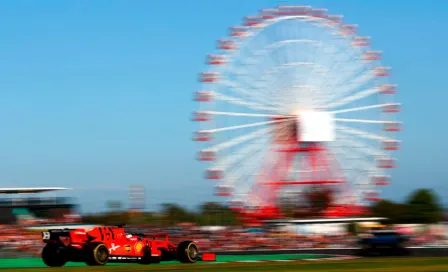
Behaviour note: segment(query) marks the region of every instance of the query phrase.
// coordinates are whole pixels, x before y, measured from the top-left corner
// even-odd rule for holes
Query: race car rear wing
[[[52,241],[56,241],[60,240],[60,237],[70,237],[70,231],[73,229],[58,229],[54,230],[50,230],[42,232],[42,238],[44,242]]]

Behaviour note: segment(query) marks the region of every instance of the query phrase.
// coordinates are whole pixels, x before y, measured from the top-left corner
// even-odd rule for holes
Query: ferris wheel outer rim
[[[239,38],[241,37],[233,37],[231,38],[233,41],[240,40],[238,50],[234,50],[234,52],[230,54],[220,54],[221,56],[225,56],[229,62],[227,64],[232,62],[236,57],[238,57],[242,47],[241,45],[249,43],[252,38],[253,38],[267,27],[278,22],[285,20],[300,18],[309,20],[310,16],[281,16],[271,19],[264,20],[263,27],[243,27],[248,29],[249,35],[245,37]],[[342,24],[326,24],[325,27],[335,28],[339,29],[346,24],[340,23]],[[312,21],[330,21],[326,18],[312,18],[311,22]],[[368,50],[363,50],[359,47],[352,46],[352,48],[357,49],[360,54]],[[363,37],[349,34],[344,36],[344,38],[354,37]],[[380,59],[375,61],[381,64]],[[219,72],[220,69],[217,69],[214,71]],[[375,77],[375,82],[378,79]]]

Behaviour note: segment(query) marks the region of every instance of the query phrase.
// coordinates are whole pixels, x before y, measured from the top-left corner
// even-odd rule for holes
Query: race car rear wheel
[[[50,267],[61,267],[65,265],[67,261],[67,256],[64,254],[63,247],[59,245],[51,243],[46,245],[45,246],[42,251],[42,259],[45,264]]]
[[[199,258],[199,251],[197,246],[194,242],[190,241],[183,241],[178,245],[177,252],[178,258],[180,262],[185,263],[195,263]]]
[[[92,245],[92,247],[87,250],[86,255],[86,264],[90,266],[100,266],[104,265],[108,262],[109,256],[109,251],[107,247],[102,243],[97,244]]]

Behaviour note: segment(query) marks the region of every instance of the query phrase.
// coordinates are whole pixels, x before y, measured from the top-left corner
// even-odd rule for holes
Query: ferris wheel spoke
[[[238,166],[236,170],[230,172],[226,178],[226,180],[225,184],[230,186],[234,186],[234,185],[244,174],[248,169],[249,167],[249,170],[254,170],[257,166],[256,162],[253,165],[239,164],[239,168]],[[252,155],[252,159],[255,161],[260,160],[263,154],[263,149],[259,149],[253,154]]]
[[[352,135],[349,134],[344,136],[349,137],[349,139],[341,138],[338,140],[344,143],[348,143],[343,147],[347,148],[351,147],[355,147],[356,151],[372,157],[380,157],[387,156],[387,153],[383,151],[378,150],[378,148],[375,148],[365,143],[356,140]]]
[[[352,128],[349,128],[341,125],[337,125],[337,130],[339,130],[342,132],[344,132],[355,135],[360,136],[367,139],[383,141],[393,141],[393,139],[392,139],[374,134],[372,133],[368,133],[364,131]]]
[[[219,84],[229,87],[237,93],[247,98],[256,102],[261,103],[264,105],[269,105],[269,100],[267,100],[267,98],[260,96],[261,95],[254,92],[251,92],[244,89],[235,82],[233,81],[228,80],[224,80]]]
[[[346,165],[343,169],[345,173],[346,180],[354,181],[359,178],[370,178],[370,176],[381,173],[376,166],[374,162],[363,157],[364,153],[359,156],[348,155],[344,152],[347,150],[340,147],[334,147],[331,149],[335,150],[338,155],[339,160],[344,159],[343,161]],[[356,169],[367,169],[364,171],[360,171]]]
[[[258,164],[257,162],[258,167],[253,167],[251,173],[258,171],[259,175],[257,176],[253,176],[253,178],[266,178],[264,171],[269,168],[273,166],[278,158],[278,153],[274,153],[273,147],[265,148],[264,156],[259,158]],[[247,194],[248,202],[252,205],[256,205],[254,206],[260,205],[264,206],[272,204],[269,199],[266,199],[264,195],[266,190],[265,188],[258,187],[256,191],[252,191],[252,194]]]
[[[340,60],[331,71],[332,71],[331,76],[329,76],[322,82],[326,82],[325,86],[321,90],[323,96],[328,97],[329,100],[333,96],[335,96],[334,92],[338,87],[343,86],[344,82],[348,81],[351,78],[356,74],[360,72],[365,65],[364,63],[360,63],[362,64],[357,66],[352,64],[352,68],[341,67],[337,64],[341,64],[345,65],[347,62]],[[341,77],[334,76],[339,74]]]
[[[224,178],[219,185],[215,186],[218,191],[218,195],[225,196],[235,196],[235,194],[238,194],[236,184],[240,180],[241,180],[245,173],[250,173],[255,171],[252,171],[253,166],[243,163],[234,163],[227,168],[229,168],[223,176]],[[263,156],[263,145],[262,148],[255,149],[251,154],[251,161],[255,161]],[[239,184],[244,186],[244,181],[243,184]],[[221,192],[224,191],[224,194]]]
[[[336,52],[340,53],[341,59],[337,60],[333,67],[331,71],[335,70],[340,77],[336,81],[336,77],[333,76],[333,73],[327,73],[325,80],[321,81],[327,83],[327,85],[333,86],[337,85],[337,82],[343,78],[346,73],[345,74],[343,73],[347,67],[354,67],[353,62],[347,62],[347,58],[348,59],[354,58],[351,56],[356,55],[356,51],[353,55],[353,50],[347,50],[347,48],[338,47],[339,51]],[[333,41],[337,40],[342,41],[341,39],[333,38]],[[355,69],[347,69],[350,70],[355,70],[356,66],[355,65]],[[347,57],[345,59],[341,58],[343,57]],[[336,36],[340,36],[337,33]],[[327,88],[321,88],[324,90]],[[325,92],[329,94],[331,93],[327,92]],[[342,67],[338,66],[342,65]]]
[[[324,56],[323,52],[328,45],[325,45],[321,40],[319,43],[320,47],[314,52],[312,59],[317,62],[320,63]],[[315,68],[317,68],[317,66],[314,66],[309,72],[307,78],[306,85],[312,85],[313,79],[316,78],[316,73],[319,71]],[[327,67],[324,71],[325,75],[329,73],[329,69]],[[321,35],[325,34],[322,31]],[[322,39],[322,35],[320,38]]]
[[[238,68],[235,67],[235,62],[233,61],[231,62],[229,62],[229,63],[223,71],[228,72],[232,72],[239,75],[243,74],[247,72],[247,68],[242,67]],[[236,84],[231,82],[227,82],[226,84],[231,87],[235,89],[239,92],[249,97],[253,97],[255,93],[246,91],[240,86],[236,86]],[[251,60],[241,63],[243,64],[250,64]],[[270,100],[268,100],[261,98],[264,104],[265,103],[269,101]],[[246,85],[252,85],[254,84],[249,84],[246,82],[242,82]],[[257,98],[257,101],[260,101],[260,98]]]
[[[289,63],[280,65],[280,67],[292,67],[304,65],[305,66],[311,66],[315,69],[312,70],[316,73],[318,71],[322,71],[320,72],[324,73],[328,72],[328,68],[322,65],[311,62],[296,62],[294,63]],[[294,90],[289,96],[285,95],[282,100],[279,101],[279,103],[284,104],[288,104],[292,102],[290,96],[296,97],[295,101],[298,98],[302,98],[302,99],[307,96],[302,95],[305,94],[311,90],[310,88],[298,89],[300,88],[294,88]],[[309,84],[305,84],[304,86],[309,86]],[[279,86],[279,89],[282,89],[282,86]],[[277,70],[277,67],[272,68]]]
[[[398,106],[401,104],[399,103],[386,103],[382,104],[372,105],[358,107],[338,110],[329,112],[329,113],[333,114],[337,114],[350,112],[359,111],[370,109],[380,108],[384,108],[392,106]]]
[[[252,117],[259,117],[278,118],[295,118],[295,116],[288,115],[284,115],[264,114],[258,114],[248,113],[232,112],[228,112],[208,111],[201,111],[201,113],[212,115],[218,115],[233,116]]]
[[[228,167],[233,164],[239,161],[252,154],[252,152],[256,152],[264,146],[260,145],[267,140],[262,138],[257,140],[256,139],[255,143],[252,143],[245,147],[240,149],[237,153],[229,156],[227,156],[222,159],[217,161],[210,169],[222,170],[223,171]]]
[[[205,130],[199,131],[202,133],[215,133],[225,131],[234,130],[252,127],[260,126],[277,123],[288,121],[288,119],[284,119],[280,120],[277,120],[260,122],[242,125],[226,127],[218,128],[217,129]]]
[[[252,65],[257,65],[260,63],[256,57],[263,56],[270,56],[272,52],[276,49],[280,48],[282,46],[287,45],[293,43],[305,43],[310,44],[315,46],[320,42],[315,40],[301,39],[291,39],[289,40],[283,40],[269,44],[262,49],[254,51],[252,55],[247,58],[246,62]]]
[[[284,41],[278,42],[270,45],[272,45],[270,48],[268,45],[268,49],[274,49],[283,45],[294,43],[307,43],[314,44],[314,42],[317,42],[320,46],[321,44],[321,43],[316,41],[308,40],[288,40]],[[269,52],[270,50],[262,49],[262,51],[267,51]],[[287,63],[285,64],[282,65],[290,65],[292,64]],[[259,64],[258,66],[254,66],[257,67],[261,67]],[[293,65],[297,65],[298,63],[294,64]],[[253,86],[254,86],[254,84],[250,84]],[[263,75],[262,78],[264,77]],[[278,104],[277,102],[276,104]]]
[[[347,65],[347,62],[340,58],[331,68],[329,72],[324,75],[324,79],[321,77],[321,82],[322,84],[318,90],[319,90],[316,96],[319,95],[319,97],[331,97],[334,92],[334,88],[338,85],[341,78],[349,78],[348,74],[352,73],[360,69],[356,64],[357,63],[351,65]],[[339,48],[341,53],[344,55],[348,55],[349,58],[352,58],[357,55],[355,51],[354,55],[347,52],[353,52],[344,48]],[[326,99],[317,99],[318,103],[323,103],[321,101]],[[334,75],[336,74],[340,75],[339,78]],[[341,63],[344,66],[339,67]],[[347,70],[347,66],[351,68]],[[344,71],[348,70],[348,72]]]
[[[215,97],[214,96],[215,99],[228,102],[232,104],[243,106],[256,110],[260,110],[273,111],[273,112],[278,111],[278,108],[271,107],[267,107],[257,103],[248,102],[241,99],[225,95],[222,94],[217,92],[213,92]]]
[[[336,64],[335,70],[339,76],[340,77],[335,77],[331,84],[333,87],[340,86],[349,80],[349,79],[363,71],[367,68],[367,63],[361,59],[361,53],[357,51],[354,51],[354,53],[348,57],[344,62],[344,60],[340,60],[337,65]],[[347,62],[351,63],[346,67],[340,67],[342,63],[342,65],[346,64]],[[346,53],[349,50],[345,50]]]
[[[223,142],[214,146],[210,147],[207,148],[206,151],[211,151],[218,152],[224,149],[240,144],[249,140],[251,140],[271,130],[273,128],[267,127],[269,128],[263,128],[248,134],[245,134],[241,136],[232,139],[228,141]],[[204,133],[204,130],[200,132]],[[205,133],[210,133],[206,131]]]
[[[362,49],[358,47],[352,45],[353,40],[353,36],[345,36],[340,34],[339,32],[334,35],[337,36],[342,43],[344,43],[344,48],[340,48],[344,51],[342,52],[344,57],[335,67],[335,70],[339,76],[334,78],[334,81],[332,82],[332,86],[339,86],[348,80],[356,74],[361,71],[366,67],[366,62],[362,61]],[[329,91],[334,92],[334,89]]]
[[[261,162],[264,152],[264,147],[262,147],[255,150],[250,154],[251,156],[251,160],[253,160],[255,164],[251,165],[243,164],[242,163],[238,164],[233,164],[233,167],[231,167],[226,176],[225,182],[224,183],[225,185],[235,187],[235,184],[240,180],[246,176],[244,175],[251,175],[251,173],[256,173],[257,167],[257,160]],[[237,193],[238,189],[239,188],[235,188],[232,193]],[[246,180],[249,180],[250,177],[246,177]],[[244,183],[239,185],[242,185],[246,182],[241,182]]]
[[[336,100],[341,99],[346,95],[351,92],[362,86],[363,86],[368,82],[375,78],[375,75],[370,71],[368,71],[357,78],[353,80],[342,88],[340,89],[339,94],[340,95],[334,95],[333,97],[329,97],[328,101],[322,101],[325,103],[330,103],[330,104]]]
[[[234,89],[239,90],[239,92],[246,95],[245,97],[255,98],[252,100],[261,102],[263,105],[272,106],[278,106],[279,104],[280,103],[275,103],[272,99],[262,93],[258,91],[256,91],[260,89],[258,85],[256,83],[250,82],[245,82],[251,92],[246,90],[239,87],[234,83],[230,82],[225,82],[224,85],[229,86]]]
[[[363,123],[380,124],[396,124],[396,122],[390,121],[378,120],[374,120],[356,119],[338,118],[333,118],[333,120],[341,122],[346,122],[359,123]]]
[[[331,104],[326,105],[326,108],[334,108],[342,106],[347,104],[361,99],[377,93],[381,91],[381,89],[377,87],[373,87],[373,88],[368,89],[352,95],[345,98],[337,102],[329,103]]]

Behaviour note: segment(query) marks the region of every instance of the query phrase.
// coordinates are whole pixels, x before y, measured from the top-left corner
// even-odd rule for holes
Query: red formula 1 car
[[[64,265],[68,262],[84,262],[91,266],[99,266],[104,265],[108,262],[136,262],[142,264],[158,263],[162,261],[166,261],[177,260],[183,263],[194,263],[201,259],[197,245],[191,241],[184,241],[177,245],[168,241],[168,239],[162,240],[151,239],[142,234],[134,234],[126,233],[123,227],[119,226],[112,227],[96,227],[90,230],[78,229],[51,230],[47,232],[42,232],[42,236],[43,240],[46,244],[42,251],[42,260],[47,266],[54,267],[59,267]],[[207,254],[207,260],[214,261],[214,254]],[[203,253],[202,260],[206,259]]]

